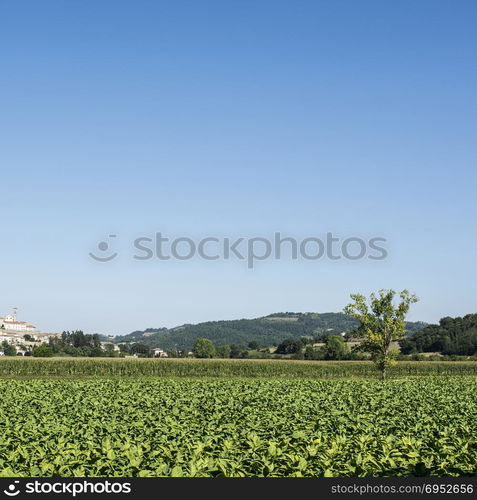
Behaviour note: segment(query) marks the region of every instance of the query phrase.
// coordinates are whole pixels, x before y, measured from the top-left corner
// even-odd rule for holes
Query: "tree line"
[[[438,325],[429,325],[412,336],[404,339],[400,342],[402,354],[411,354],[429,352],[439,352],[445,355],[473,356],[477,355],[477,314],[470,314],[463,317],[445,317],[441,319]]]

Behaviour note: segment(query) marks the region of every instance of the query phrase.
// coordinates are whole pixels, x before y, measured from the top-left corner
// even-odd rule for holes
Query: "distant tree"
[[[312,346],[308,345],[305,349],[304,355],[304,359],[307,360],[314,360],[315,358],[315,350]]]
[[[300,350],[291,356],[292,359],[297,360],[304,360],[304,354],[302,350]]]
[[[171,349],[166,351],[169,358],[179,358],[186,357],[182,354],[185,352],[180,350],[176,348],[175,349]]]
[[[335,335],[328,335],[324,349],[325,355],[325,359],[330,360],[343,360],[349,358],[350,352],[349,348],[343,340],[341,336]]]
[[[325,343],[327,338],[329,335],[330,334],[320,333],[315,335],[313,340],[314,340],[315,343]]]
[[[260,347],[259,346],[258,342],[254,341],[250,341],[248,344],[248,348],[252,350],[256,350]]]
[[[99,334],[93,334],[91,337],[91,342],[93,346],[94,347],[99,348],[97,347],[101,347],[101,343],[100,336]]]
[[[276,350],[276,354],[295,354],[301,351],[301,350],[303,346],[300,340],[292,339],[285,339],[285,340],[281,342],[278,346]]]
[[[406,331],[405,318],[411,304],[417,302],[419,298],[405,290],[400,292],[398,305],[393,304],[396,294],[395,290],[380,290],[378,294],[372,293],[368,302],[362,294],[352,294],[351,298],[354,302],[345,307],[344,312],[352,316],[360,321],[360,326],[357,332],[362,340],[360,346],[361,350],[370,354],[377,367],[380,371],[382,380],[386,379],[388,367],[393,364],[396,353],[390,350],[391,342],[404,338]]]
[[[111,344],[106,344],[104,348],[105,353],[109,354],[107,355],[109,356],[113,356],[114,354],[114,346]]]
[[[230,358],[231,356],[231,347],[228,345],[222,345],[217,347],[216,348],[216,353],[217,357],[222,358]]]
[[[210,339],[204,338],[200,338],[195,341],[193,349],[194,356],[197,358],[210,358],[214,357],[215,353],[215,347],[213,343]]]
[[[48,341],[48,345],[54,354],[62,352],[63,346],[62,340],[54,337],[50,337]]]
[[[96,347],[92,347],[86,348],[87,352],[87,356],[92,357],[103,357],[105,356],[105,352],[101,347],[97,346]],[[148,347],[148,354],[150,350]]]
[[[12,345],[5,341],[2,344],[2,350],[4,351],[4,355],[7,356],[16,356],[17,352],[17,351],[16,347]]]
[[[129,354],[130,352],[130,345],[127,343],[120,343],[119,345],[118,343],[119,350],[120,348],[120,353],[125,354]]]
[[[152,356],[152,352],[150,347],[144,344],[140,343],[133,343],[130,348],[130,352],[133,354],[137,354],[138,356],[145,357],[150,357]]]
[[[231,351],[230,353],[230,357],[235,359],[236,358],[243,358],[244,348],[235,344],[232,344],[230,347]]]
[[[24,340],[28,342],[33,342],[34,340],[34,339],[30,334],[27,334],[23,335]]]
[[[43,343],[41,344],[33,347],[32,352],[32,356],[37,357],[50,357],[54,354],[53,353],[50,347]]]

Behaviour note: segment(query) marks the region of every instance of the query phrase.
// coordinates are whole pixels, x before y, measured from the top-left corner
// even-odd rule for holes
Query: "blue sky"
[[[0,42],[2,50],[0,145],[2,223],[0,313],[18,305],[21,317],[47,331],[74,329],[113,334],[151,327],[264,315],[278,311],[340,311],[351,292],[407,288],[421,296],[410,317],[427,321],[474,312],[477,289],[475,211],[477,134],[475,1],[147,1],[47,1],[3,0],[0,5]],[[238,261],[134,261],[128,245],[134,238],[159,231],[175,237],[271,236],[276,231],[298,238],[324,235],[328,230],[341,237],[386,236],[389,255],[385,261],[266,260],[251,270]],[[106,265],[93,261],[88,255],[112,232],[119,257]]]

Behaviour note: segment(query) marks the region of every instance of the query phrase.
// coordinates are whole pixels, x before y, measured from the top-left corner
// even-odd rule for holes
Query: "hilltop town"
[[[138,353],[135,348],[131,349],[123,344],[106,341],[101,341],[100,336],[84,334],[80,331],[57,333],[47,333],[39,331],[36,326],[28,322],[18,320],[18,308],[14,307],[12,312],[0,318],[0,356],[49,356],[53,355],[90,356],[137,357],[141,354],[140,344],[138,344]],[[167,353],[159,348],[152,349],[146,348],[149,355],[156,357],[167,357]],[[137,342],[129,342],[130,347]]]
[[[33,325],[27,322],[17,320],[18,310],[15,306],[12,313],[0,318],[0,346],[8,344],[16,347],[17,354],[24,355],[32,350],[36,346],[42,343],[48,343],[51,338],[58,338],[62,335],[58,333],[47,333],[41,332]],[[0,357],[5,352],[0,348]]]

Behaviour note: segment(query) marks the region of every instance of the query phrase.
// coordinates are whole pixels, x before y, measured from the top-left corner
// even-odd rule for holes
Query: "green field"
[[[436,378],[391,381],[385,384],[370,380],[218,379],[214,380],[174,379],[1,380],[0,425],[0,471],[3,476],[341,476],[472,475],[477,461],[476,406],[477,382],[473,376],[443,379]]]
[[[377,373],[372,363],[361,361],[356,362],[350,361],[330,362],[278,360],[230,360],[210,359],[206,360],[192,359],[123,359],[101,358],[29,358],[5,357],[0,359],[0,377],[10,376],[19,377],[51,376],[62,377],[140,377],[214,377],[255,377],[322,379],[327,378],[377,378]],[[412,361],[408,362],[399,362],[390,372],[390,376],[396,378],[419,376],[456,376],[477,375],[477,362],[439,362]]]
[[[372,365],[365,362],[310,362],[229,360],[33,359],[5,358],[0,360],[0,476],[279,476],[405,476],[410,475],[463,476],[476,474],[477,452],[477,362],[400,362],[392,371],[392,380],[380,382]]]

